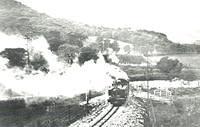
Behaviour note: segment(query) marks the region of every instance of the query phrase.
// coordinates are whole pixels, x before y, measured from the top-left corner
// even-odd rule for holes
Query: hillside
[[[85,39],[87,37],[82,34],[78,34],[83,32],[79,28],[75,28],[76,25],[73,25],[73,23],[69,21],[60,19],[56,19],[48,16],[45,14],[39,13],[36,11],[20,3],[13,0],[0,0],[0,10],[1,8],[0,17],[0,30],[8,34],[20,34],[24,36],[29,36],[27,37],[32,38],[38,35],[44,35],[47,40],[52,48],[53,51],[56,51],[59,46],[60,45],[66,43],[73,45],[75,45],[81,47],[82,45],[81,41]]]
[[[90,36],[95,36],[103,38],[108,38],[113,39],[117,41],[122,41],[133,45],[133,50],[144,53],[148,50],[150,52],[156,51],[159,54],[168,54],[190,52],[200,52],[200,45],[185,45],[177,44],[169,40],[165,34],[152,31],[144,30],[140,30],[134,31],[129,28],[118,28],[118,29],[102,27],[92,26],[80,24],[63,19],[59,19],[53,18],[45,14],[36,11],[24,5],[19,2],[12,0],[0,0],[0,30],[8,34],[20,34],[26,37],[26,38],[31,39],[38,35],[44,35],[50,45],[52,51],[57,52],[60,46],[68,44],[68,47],[73,46],[77,48],[81,48],[83,46],[83,42]]]

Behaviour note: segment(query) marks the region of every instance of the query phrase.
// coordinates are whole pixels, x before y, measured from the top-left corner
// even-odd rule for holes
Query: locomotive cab
[[[125,103],[126,100],[128,95],[128,87],[129,83],[128,81],[123,79],[120,79],[116,81],[112,84],[111,90],[110,88],[108,91],[109,98],[108,101],[109,102],[114,105],[117,106],[119,106]]]

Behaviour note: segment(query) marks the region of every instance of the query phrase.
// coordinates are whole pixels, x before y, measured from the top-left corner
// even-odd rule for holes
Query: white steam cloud
[[[103,56],[100,52],[99,54],[99,58],[96,63],[92,60],[86,62],[80,67],[78,63],[74,63],[71,67],[67,66],[63,63],[57,61],[57,56],[52,53],[48,48],[50,48],[45,38],[41,36],[37,39],[32,41],[29,46],[31,53],[41,53],[45,58],[48,62],[50,69],[50,73],[46,74],[39,71],[36,73],[32,73],[28,75],[21,69],[17,68],[8,69],[6,66],[8,60],[4,58],[0,57],[0,78],[1,76],[0,83],[2,89],[1,93],[5,92],[6,89],[10,89],[23,96],[29,96],[27,95],[35,96],[52,97],[56,97],[61,95],[64,96],[71,97],[78,94],[86,92],[89,90],[96,90],[98,91],[103,89],[107,86],[111,85],[113,81],[112,77],[128,79],[128,77],[125,72],[124,72],[117,67],[116,66],[105,63]],[[27,41],[21,37],[14,36],[10,36],[0,33],[0,40],[3,45],[0,51],[2,51],[6,48],[25,48],[26,50],[27,45]],[[65,72],[60,76],[60,71]],[[0,99],[3,99],[3,94],[1,94]]]
[[[16,36],[12,35],[9,36],[1,32],[0,33],[0,41],[1,45],[0,48],[0,52],[4,50],[6,48],[26,48],[26,45],[27,41],[20,36]]]

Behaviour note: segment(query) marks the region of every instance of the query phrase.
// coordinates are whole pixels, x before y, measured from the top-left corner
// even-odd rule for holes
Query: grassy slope
[[[175,51],[176,49],[171,50],[171,47],[174,47],[174,45],[178,45],[169,40],[165,34],[160,33],[152,31],[142,30],[134,31],[128,28],[121,28],[117,29],[101,27],[91,26],[68,21],[69,20],[59,19],[53,18],[47,15],[42,13],[38,13],[38,12],[20,3],[13,0],[0,0],[0,30],[9,34],[15,34],[20,33],[24,35],[28,32],[33,32],[34,30],[34,35],[40,34],[44,35],[47,39],[49,43],[68,43],[69,37],[70,39],[69,33],[77,33],[88,36],[98,36],[107,38],[111,38],[119,41],[123,41],[132,44],[135,48],[133,49],[143,52],[147,49],[152,51],[153,49],[157,49],[158,51],[163,53]],[[75,41],[78,41],[74,39],[73,45],[77,45]]]
[[[82,47],[76,42],[78,41],[82,42],[85,39],[79,39],[82,35],[89,36],[94,36],[106,38],[111,38],[118,41],[120,44],[121,42],[130,44],[134,46],[133,50],[139,51],[143,53],[148,49],[152,51],[155,48],[158,52],[163,53],[176,52],[176,50],[180,51],[183,46],[176,44],[169,40],[165,34],[160,33],[152,31],[143,30],[133,31],[128,28],[122,28],[117,29],[101,27],[92,26],[74,23],[67,20],[61,19],[52,18],[45,14],[40,13],[20,3],[13,0],[0,0],[0,30],[8,34],[19,34],[19,33],[23,35],[27,34],[32,33],[33,36],[40,34],[44,35],[50,44],[55,44],[52,46],[59,45],[68,45],[65,47],[69,47],[72,45],[78,46],[78,48]],[[70,33],[78,33],[78,36],[71,36]],[[189,50],[193,50],[193,47],[188,46]],[[184,51],[188,51],[185,48]],[[175,47],[174,49],[171,47]],[[57,51],[57,49],[54,50]]]
[[[71,22],[66,20],[53,18],[48,16],[45,14],[39,13],[36,11],[20,3],[13,0],[1,0],[0,3],[0,30],[8,34],[20,34],[24,35],[31,34],[31,36],[44,35],[50,44],[53,43],[68,43],[70,37],[69,33],[75,32],[76,33],[81,33],[82,29]],[[76,42],[72,42],[71,45],[77,45]]]

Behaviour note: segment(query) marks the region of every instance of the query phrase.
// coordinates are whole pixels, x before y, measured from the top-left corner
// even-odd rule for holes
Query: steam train
[[[109,87],[108,94],[109,95],[108,102],[109,102],[115,106],[120,106],[125,103],[129,93],[129,81],[124,79],[120,79],[116,80],[112,85],[110,89]]]

